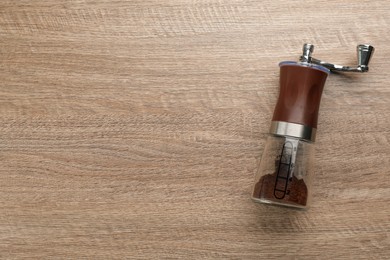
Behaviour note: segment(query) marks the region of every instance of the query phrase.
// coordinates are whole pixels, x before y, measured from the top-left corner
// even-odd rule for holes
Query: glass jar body
[[[296,138],[280,136],[270,135],[267,139],[266,145],[257,171],[255,175],[255,182],[252,193],[252,199],[257,202],[272,204],[298,208],[306,208],[310,205],[313,153],[313,144]]]

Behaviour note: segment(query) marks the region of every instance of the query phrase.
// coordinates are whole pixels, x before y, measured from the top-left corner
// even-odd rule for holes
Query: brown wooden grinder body
[[[278,121],[294,123],[304,125],[313,128],[317,128],[318,114],[323,89],[328,73],[317,68],[298,64],[280,64],[280,91],[278,100],[274,112],[272,121]]]

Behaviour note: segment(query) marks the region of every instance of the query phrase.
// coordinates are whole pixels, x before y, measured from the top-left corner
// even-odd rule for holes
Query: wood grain
[[[390,2],[386,1],[311,1],[173,0],[169,1],[83,0],[22,0],[18,1],[2,0],[0,6],[0,257],[4,259],[80,259],[352,259],[387,259],[390,253],[390,120],[389,55]],[[355,45],[368,42],[376,47],[369,74],[359,75],[331,75],[327,82],[321,106],[316,147],[313,207],[307,212],[253,204],[250,199],[252,180],[263,149],[278,91],[278,61],[297,59],[305,41],[316,45],[315,56],[342,64],[355,63]]]

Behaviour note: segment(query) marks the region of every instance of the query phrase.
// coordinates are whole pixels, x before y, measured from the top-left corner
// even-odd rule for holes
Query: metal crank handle
[[[369,69],[368,65],[371,57],[374,52],[375,48],[371,45],[361,44],[357,46],[357,52],[358,64],[356,67],[352,66],[346,66],[338,65],[319,60],[312,57],[310,57],[315,47],[311,44],[304,44],[303,49],[303,54],[300,58],[300,62],[306,62],[320,65],[327,68],[332,71],[351,72],[367,72]]]

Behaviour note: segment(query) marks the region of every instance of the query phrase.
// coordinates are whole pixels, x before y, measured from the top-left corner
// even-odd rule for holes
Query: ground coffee
[[[306,185],[303,179],[298,179],[294,176],[287,180],[287,185],[286,192],[282,192],[278,190],[284,189],[280,183],[280,179],[276,184],[277,178],[277,174],[273,173],[262,176],[255,186],[253,194],[253,198],[264,199],[285,204],[289,204],[299,206],[306,206],[307,202],[308,190]]]

